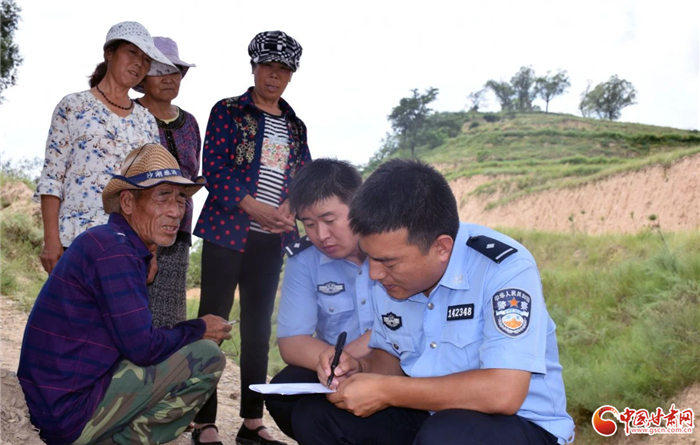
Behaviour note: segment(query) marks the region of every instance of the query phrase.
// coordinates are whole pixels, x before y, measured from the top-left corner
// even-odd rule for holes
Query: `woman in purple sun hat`
[[[177,42],[167,37],[153,37],[155,45],[178,70],[168,74],[147,75],[134,89],[145,94],[142,98],[136,99],[136,103],[144,107],[154,116],[159,130],[160,142],[176,159],[184,176],[191,179],[198,177],[201,139],[198,123],[193,115],[172,103],[179,93],[181,82],[190,68],[197,65],[180,60]],[[175,244],[157,250],[158,271],[153,282],[149,286],[149,305],[152,315],[154,327],[170,327],[186,319],[186,285],[191,237],[193,210],[193,203],[191,198],[187,200],[185,215],[182,219]]]

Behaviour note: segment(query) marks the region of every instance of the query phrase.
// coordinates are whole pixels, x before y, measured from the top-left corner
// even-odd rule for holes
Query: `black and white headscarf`
[[[299,68],[299,62],[302,52],[302,47],[294,38],[281,31],[266,31],[256,35],[250,43],[248,49],[249,54],[253,63],[277,62],[285,64],[294,72]]]

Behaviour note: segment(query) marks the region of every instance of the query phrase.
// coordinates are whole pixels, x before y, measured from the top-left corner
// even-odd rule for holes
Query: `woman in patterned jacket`
[[[241,416],[244,420],[236,439],[238,444],[278,444],[262,426],[263,397],[249,389],[250,384],[264,383],[266,378],[272,315],[282,261],[283,247],[299,238],[296,224],[286,199],[289,187],[299,169],[310,160],[305,125],[281,97],[298,66],[303,48],[292,38],[280,30],[258,33],[248,47],[254,78],[254,86],[241,96],[220,100],[212,109],[204,139],[202,171],[207,180],[209,193],[193,233],[203,239],[201,299],[199,314],[216,314],[228,319],[232,307],[235,289],[240,284],[241,312]],[[195,418],[194,444],[215,443],[220,439],[215,425],[217,400],[215,393]]]

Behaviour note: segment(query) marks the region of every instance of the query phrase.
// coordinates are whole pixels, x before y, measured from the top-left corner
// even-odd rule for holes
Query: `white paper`
[[[334,391],[319,383],[282,383],[278,384],[253,384],[249,385],[249,388],[254,391],[265,394],[274,394],[289,395],[306,394],[333,393]]]

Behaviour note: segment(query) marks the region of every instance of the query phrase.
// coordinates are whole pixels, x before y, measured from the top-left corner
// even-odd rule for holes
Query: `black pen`
[[[334,377],[334,372],[339,362],[346,339],[347,333],[344,331],[339,334],[335,347],[335,351],[331,366],[331,372],[329,377],[327,381],[327,387],[329,387]]]

